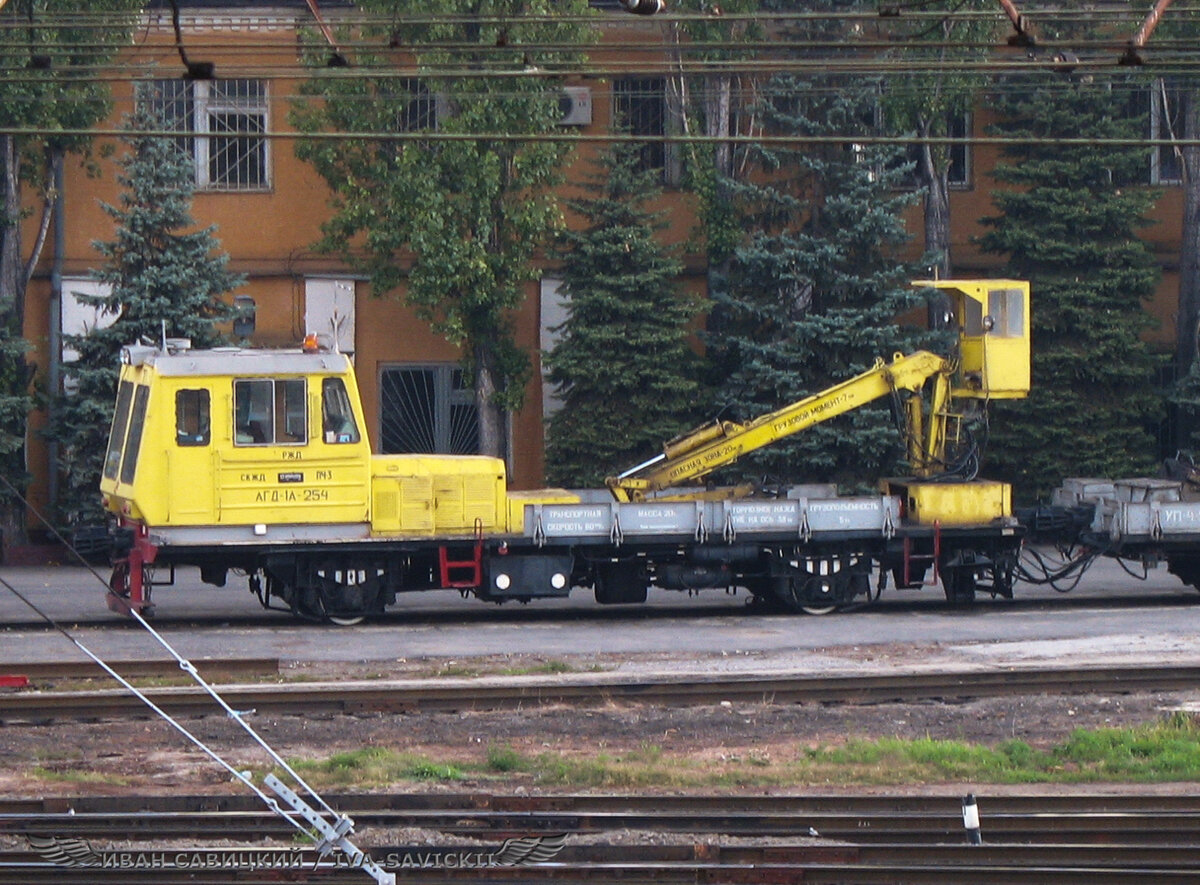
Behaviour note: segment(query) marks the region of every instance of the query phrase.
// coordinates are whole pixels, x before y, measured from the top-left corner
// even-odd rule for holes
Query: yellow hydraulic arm
[[[952,423],[963,417],[954,407],[951,400],[969,402],[982,409],[989,400],[1022,398],[1028,393],[1030,380],[1030,289],[1027,281],[1000,279],[914,281],[914,287],[940,290],[950,301],[957,343],[953,360],[923,350],[908,356],[896,354],[890,364],[880,360],[870,370],[817,394],[788,405],[745,424],[715,421],[668,442],[661,454],[606,481],[614,496],[621,501],[638,501],[667,488],[698,479],[752,451],[897,391],[919,392],[932,379],[932,387],[927,404],[921,396],[909,396],[904,404],[907,459],[915,477],[927,479],[945,470],[945,450]],[[722,497],[746,493],[746,489],[714,493]],[[702,497],[703,492],[685,494],[687,498]]]
[[[743,424],[726,421],[716,421],[666,443],[662,454],[606,481],[614,496],[621,501],[637,501],[666,488],[694,480],[735,461],[743,455],[897,391],[919,391],[931,378],[935,379],[927,428],[922,429],[922,409],[919,397],[907,407],[910,433],[908,458],[918,473],[941,461],[944,449],[946,410],[954,364],[937,354],[921,351],[908,356],[897,354],[890,364],[880,359],[873,368],[851,379]]]

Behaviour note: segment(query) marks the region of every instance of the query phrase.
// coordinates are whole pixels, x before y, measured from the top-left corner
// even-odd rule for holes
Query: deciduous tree
[[[292,119],[305,132],[364,133],[364,138],[300,142],[296,152],[321,174],[330,187],[333,216],[325,226],[321,248],[340,253],[369,276],[376,295],[398,291],[437,332],[459,347],[473,384],[480,424],[479,451],[494,455],[502,452],[505,411],[521,407],[531,362],[514,338],[514,315],[537,272],[531,260],[561,225],[561,211],[550,188],[560,181],[569,147],[552,138],[560,115],[558,83],[541,68],[577,62],[589,29],[568,17],[587,14],[586,0],[445,0],[431,19],[426,0],[361,0],[363,10],[385,14],[395,25],[384,35],[369,30],[363,38],[395,47],[394,53],[360,51],[349,55],[351,65],[368,69],[404,61],[414,76],[314,76],[303,90],[315,100],[298,105]],[[366,133],[403,134],[394,141],[366,137]]]

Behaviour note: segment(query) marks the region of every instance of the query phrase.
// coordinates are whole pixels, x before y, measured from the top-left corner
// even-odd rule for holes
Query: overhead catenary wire
[[[1029,138],[1010,136],[950,136],[870,135],[859,133],[820,135],[737,135],[723,136],[691,135],[650,135],[613,132],[592,135],[586,134],[427,131],[391,132],[372,131],[356,132],[243,132],[219,133],[184,130],[147,130],[134,133],[124,129],[93,129],[21,127],[0,127],[0,136],[29,137],[62,136],[66,137],[93,136],[103,138],[152,137],[171,138],[250,138],[286,141],[449,142],[488,141],[510,143],[540,143],[591,144],[632,143],[733,144],[787,148],[802,145],[864,145],[1024,146],[1033,141],[1040,145],[1084,148],[1100,146],[1140,148],[1200,146],[1200,139],[1171,138],[1038,136]]]
[[[873,13],[765,13],[723,14],[718,17],[703,13],[680,13],[648,21],[595,13],[581,16],[566,15],[497,17],[453,15],[404,18],[400,23],[379,16],[329,15],[330,20],[345,31],[369,29],[385,32],[400,27],[416,31],[469,23],[483,29],[545,24],[572,24],[638,26],[649,34],[662,31],[664,21],[674,26],[695,22],[733,27],[748,23],[783,30],[769,46],[792,45],[798,48],[830,46],[835,35],[824,32],[788,43],[787,24],[825,22],[835,25],[885,20]],[[322,21],[295,15],[270,15],[254,9],[229,13],[215,8],[186,15],[189,27],[236,32],[237,24],[253,21],[277,23],[280,28],[313,29],[325,35],[322,45],[328,44],[328,27]],[[974,10],[911,12],[901,17],[902,21],[956,23],[992,22],[998,26],[996,46],[1002,46],[1004,16],[998,9],[986,12]],[[41,28],[97,32],[130,30],[130,25],[113,16],[88,18],[86,14],[58,17],[43,13],[36,22]],[[1128,43],[1132,25],[1137,24],[1139,15],[1093,12],[1085,18],[1094,29],[1109,21],[1113,22],[1113,32],[1105,42],[1123,49]],[[832,45],[923,49],[937,48],[938,43],[922,41],[902,32],[885,40],[843,39]],[[677,44],[682,51],[733,50],[746,47],[740,38],[690,34],[688,39]],[[141,17],[137,30],[169,30],[167,10],[160,10]],[[1200,19],[1200,7],[1173,7],[1169,20],[1177,23]],[[19,35],[29,29],[26,23],[13,17],[0,17],[0,36],[10,29]],[[420,48],[424,51],[456,48],[454,41],[440,41],[422,33]],[[1066,23],[1073,19],[1069,11],[1032,11],[1025,14],[1026,20],[1041,15]],[[1042,38],[1038,45],[1053,47],[1095,44],[1094,40],[1055,41]],[[532,51],[553,50],[556,44],[524,42],[521,47]],[[189,33],[188,47],[202,48],[208,44]],[[368,42],[341,40],[341,47],[372,45]],[[985,44],[961,43],[940,45],[971,47]],[[1170,45],[1156,38],[1154,46]],[[897,19],[890,16],[888,31]],[[377,48],[387,48],[381,41]]]

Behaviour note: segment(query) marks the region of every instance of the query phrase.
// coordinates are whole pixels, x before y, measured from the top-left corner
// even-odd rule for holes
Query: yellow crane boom
[[[694,480],[735,461],[743,454],[760,448],[898,391],[918,391],[932,378],[940,379],[942,383],[935,383],[933,418],[918,450],[908,452],[915,464],[940,460],[944,441],[943,424],[939,417],[949,392],[949,381],[954,364],[933,352],[922,351],[909,355],[896,354],[891,364],[879,359],[875,366],[855,377],[743,424],[730,421],[712,422],[667,443],[662,454],[606,482],[618,501],[640,500],[663,489]]]
[[[958,335],[954,359],[923,350],[910,355],[895,354],[891,363],[878,360],[871,370],[743,424],[730,421],[713,421],[666,443],[661,454],[605,481],[618,501],[639,501],[674,486],[689,483],[737,460],[741,456],[888,395],[904,391],[916,393],[932,382],[927,403],[921,396],[909,396],[904,404],[907,456],[915,477],[927,478],[943,470],[950,424],[963,418],[953,407],[953,398],[982,403],[992,398],[1020,398],[1029,390],[1029,283],[1011,280],[918,281],[915,286],[943,290],[953,305],[952,319]],[[697,497],[697,493],[681,493],[686,497]]]

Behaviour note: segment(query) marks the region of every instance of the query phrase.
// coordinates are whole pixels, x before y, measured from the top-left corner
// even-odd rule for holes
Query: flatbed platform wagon
[[[1028,388],[1029,285],[1014,280],[926,282],[953,299],[959,335],[956,353],[897,355],[854,378],[743,425],[719,421],[668,443],[660,456],[609,480],[607,489],[509,491],[503,460],[482,456],[372,455],[352,366],[347,356],[314,345],[285,351],[239,349],[191,350],[184,341],[124,348],[114,419],[101,480],[103,501],[120,525],[108,604],[116,610],[150,611],[155,568],[194,565],[212,585],[224,586],[231,572],[243,574],[264,605],[279,605],[300,616],[346,624],[383,612],[401,593],[448,588],[492,602],[566,596],[575,588],[590,588],[600,604],[644,603],[648,586],[679,590],[738,587],[801,612],[822,613],[875,596],[890,581],[902,589],[938,585],[954,602],[967,602],[979,591],[1011,596],[1021,536],[1007,484],[973,478],[977,465],[967,428],[993,398],[1023,396]],[[895,400],[914,476],[881,481],[879,494],[843,497],[830,485],[802,485],[766,490],[696,486],[706,475],[751,450],[882,397]]]

